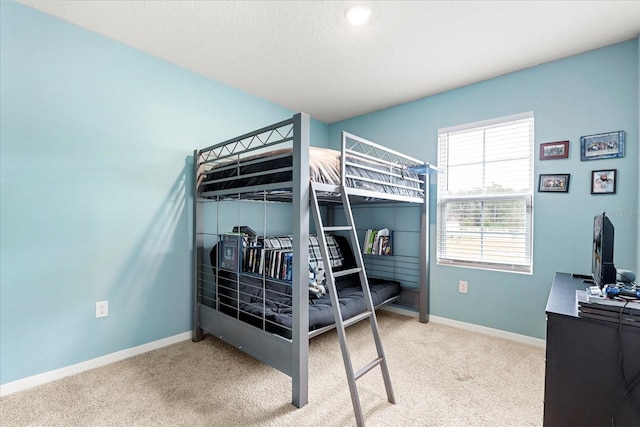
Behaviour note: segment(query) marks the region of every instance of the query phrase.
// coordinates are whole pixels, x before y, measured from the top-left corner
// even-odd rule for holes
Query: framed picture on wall
[[[539,183],[538,192],[568,192],[569,186],[570,174],[539,174]]]
[[[544,143],[540,144],[540,160],[546,160],[568,158],[569,150],[569,141],[560,141],[556,142]]]
[[[616,131],[618,132],[613,132],[584,136],[580,138],[581,142],[581,161],[590,160],[624,157],[625,136],[624,131]]]
[[[610,169],[608,170],[600,170],[592,171],[591,176],[591,194],[616,194],[617,169]]]

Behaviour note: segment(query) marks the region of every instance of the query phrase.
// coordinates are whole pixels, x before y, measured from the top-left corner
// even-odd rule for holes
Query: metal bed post
[[[199,289],[199,283],[201,283],[201,274],[200,267],[203,263],[204,257],[204,243],[200,228],[202,216],[201,205],[198,200],[198,192],[200,164],[200,159],[198,150],[194,150],[193,165],[192,200],[193,202],[193,243],[192,266],[193,273],[192,275],[194,296],[192,341],[196,342],[202,340],[204,336],[203,330],[200,328],[199,315],[199,307],[201,300]]]
[[[430,190],[431,176],[440,173],[442,169],[426,163],[423,170],[419,173],[422,173],[424,185],[424,201],[421,213],[421,244],[424,249],[421,251],[420,260],[420,306],[419,319],[421,323],[429,323],[430,278]]]
[[[429,232],[429,190],[430,174],[423,175],[424,189],[424,202],[421,207],[420,254],[420,275],[419,298],[419,321],[425,323],[429,323],[429,299],[430,295],[429,272],[429,261],[430,263],[429,246],[430,241]]]
[[[308,365],[309,343],[309,298],[307,286],[308,281],[309,237],[309,217],[310,213],[309,202],[309,177],[310,117],[303,113],[297,113],[293,119],[294,132],[293,147],[293,252],[294,253],[292,269],[293,273],[293,283],[300,285],[292,287],[293,316],[292,345],[292,366],[291,370],[292,384],[292,404],[298,408],[302,407],[308,403]]]

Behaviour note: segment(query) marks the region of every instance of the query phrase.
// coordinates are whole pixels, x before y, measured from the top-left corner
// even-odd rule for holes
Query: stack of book
[[[240,267],[245,265],[246,259],[246,252],[248,246],[256,245],[258,240],[256,233],[249,226],[235,226],[232,232],[227,232],[221,236],[221,245],[222,249],[219,254],[220,260],[220,268],[238,272]]]
[[[293,254],[291,250],[283,249],[276,249],[266,248],[256,245],[247,248],[246,251],[245,263],[243,265],[243,271],[256,274],[268,276],[275,279],[286,281],[291,281],[292,277],[292,258]]]
[[[369,228],[365,234],[365,238],[363,246],[363,254],[378,255],[392,255],[393,232],[386,228],[378,230]]]

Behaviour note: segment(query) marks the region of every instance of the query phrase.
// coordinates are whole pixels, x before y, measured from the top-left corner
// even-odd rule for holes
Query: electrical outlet
[[[467,292],[467,281],[464,281],[460,280],[459,283],[459,292],[462,293],[466,294]]]
[[[108,301],[99,301],[101,302],[96,302],[96,318],[107,317],[108,315]]]

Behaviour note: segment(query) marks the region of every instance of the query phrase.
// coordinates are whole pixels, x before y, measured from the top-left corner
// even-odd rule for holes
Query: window
[[[438,166],[444,170],[438,177],[437,263],[445,265],[455,265],[498,270],[531,273],[532,269],[533,132],[534,126],[533,112],[493,120],[438,130]]]

